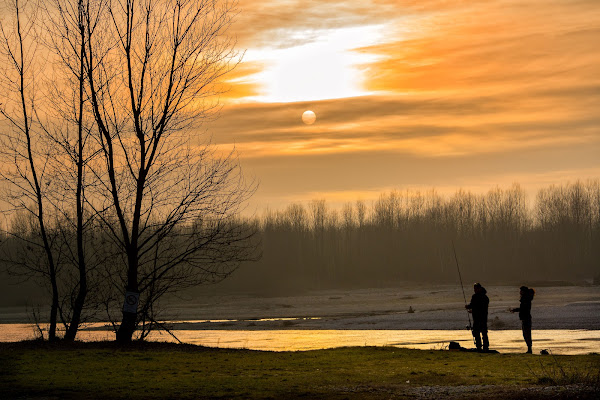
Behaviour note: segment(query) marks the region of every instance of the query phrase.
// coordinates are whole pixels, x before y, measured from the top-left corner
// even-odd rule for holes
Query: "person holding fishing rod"
[[[489,300],[486,289],[479,283],[474,283],[474,293],[469,304],[465,305],[465,308],[471,312],[473,317],[473,324],[472,333],[474,337],[477,351],[482,351],[482,341],[483,343],[483,351],[489,351],[489,341],[488,336],[487,321]]]
[[[466,297],[455,246],[453,241],[452,244],[453,250],[465,306],[468,312],[467,314],[469,323],[467,327],[472,333],[477,351],[482,351],[482,341],[483,343],[483,351],[488,352],[489,350],[489,343],[487,325],[487,320],[489,300],[486,289],[479,283],[474,284],[474,293],[469,304],[466,304]],[[471,320],[469,313],[473,314],[473,325],[471,325]]]

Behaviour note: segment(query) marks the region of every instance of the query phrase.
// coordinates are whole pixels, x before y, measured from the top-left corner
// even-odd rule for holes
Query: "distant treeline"
[[[314,200],[306,204],[295,203],[280,211],[270,211],[250,220],[239,220],[232,224],[257,230],[262,255],[258,261],[245,262],[228,278],[216,285],[187,288],[187,294],[214,292],[247,292],[267,295],[292,294],[314,289],[337,289],[385,287],[408,281],[455,284],[458,280],[454,250],[456,254],[465,284],[480,281],[486,285],[562,281],[578,283],[600,281],[600,180],[591,180],[543,188],[527,202],[525,191],[518,185],[507,188],[495,188],[482,195],[460,189],[452,196],[442,196],[434,190],[424,191],[407,190],[384,193],[375,201],[347,203],[340,209],[332,209],[322,200]],[[22,284],[17,287],[3,285],[0,302],[4,304],[21,304],[40,290],[30,291]],[[110,253],[110,245],[96,237],[97,246],[103,255]],[[123,261],[118,257],[105,259],[109,266]],[[105,274],[98,282],[123,278]],[[22,227],[18,217],[12,225]],[[170,255],[160,253],[161,259]]]
[[[490,284],[555,280],[573,282],[591,281],[600,276],[600,184],[597,180],[541,188],[533,201],[527,202],[524,190],[516,184],[509,188],[494,188],[483,196],[459,189],[453,196],[443,197],[434,190],[424,192],[412,190],[386,192],[370,204],[360,201],[345,204],[341,210],[328,209],[325,200],[314,200],[307,204],[292,204],[282,211],[268,211],[257,220],[262,241],[263,254],[261,261],[245,264],[222,284],[224,288],[255,291],[271,294],[310,289],[370,287],[388,286],[401,281],[457,282],[457,273],[454,248],[465,282],[481,281]]]

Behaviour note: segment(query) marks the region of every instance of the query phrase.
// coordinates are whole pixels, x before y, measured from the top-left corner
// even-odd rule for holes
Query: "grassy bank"
[[[597,398],[598,383],[594,383],[600,367],[600,355],[574,356],[536,356],[520,354],[484,354],[441,351],[425,351],[384,347],[361,347],[303,352],[264,352],[244,350],[213,349],[194,346],[150,343],[121,348],[111,343],[78,343],[71,345],[27,342],[12,344],[0,343],[0,396],[5,398],[32,397],[82,399],[110,398],[135,399],[158,398],[260,398],[362,398],[366,399],[431,397],[482,398],[496,397],[511,398],[547,398],[550,392],[553,398],[571,398],[575,391],[579,398]]]

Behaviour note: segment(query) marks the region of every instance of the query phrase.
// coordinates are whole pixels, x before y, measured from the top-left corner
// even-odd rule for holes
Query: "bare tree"
[[[20,119],[10,116],[6,107],[3,114],[14,124],[21,123],[24,134],[32,148],[30,155],[34,166],[30,166],[33,183],[37,179],[36,163],[43,165],[43,182],[33,202],[44,211],[39,213],[41,238],[48,237],[48,221],[52,221],[52,241],[55,245],[48,247],[47,252],[54,265],[48,272],[53,292],[51,319],[51,338],[55,331],[54,327],[57,313],[65,326],[65,340],[74,340],[82,318],[82,313],[88,291],[88,270],[86,258],[91,258],[84,246],[84,235],[87,228],[95,219],[94,213],[84,213],[86,178],[85,169],[87,164],[97,150],[89,148],[91,114],[86,109],[84,42],[85,38],[81,15],[77,10],[81,9],[82,1],[56,1],[57,7],[44,8],[45,3],[14,4],[18,27],[24,20],[29,27],[27,36],[17,35],[17,40],[27,57],[28,68],[16,69],[24,82],[31,81],[30,90],[29,122],[25,111]],[[34,269],[40,272],[30,254],[13,259],[20,261],[21,272]],[[14,198],[28,194],[15,178],[9,180]],[[15,65],[7,32],[3,29],[6,52],[10,65]],[[14,146],[10,148],[13,154],[25,146],[15,141],[14,135],[7,138]],[[43,96],[42,107],[35,100],[35,96]],[[71,266],[78,272],[76,278],[72,275]],[[38,12],[45,12],[42,18],[37,18]],[[9,93],[8,100],[18,97]],[[62,263],[70,268],[59,268]],[[36,84],[34,93],[33,82],[35,77]]]
[[[111,316],[118,296],[125,299],[117,340],[129,342],[139,322],[150,321],[154,326],[158,300],[167,293],[201,283],[218,281],[229,275],[242,261],[255,258],[254,226],[236,217],[255,186],[244,181],[235,152],[223,152],[197,137],[201,124],[218,110],[219,79],[240,61],[232,39],[225,35],[235,13],[235,4],[226,0],[122,0],[55,0],[44,4],[46,13],[34,36],[35,16],[31,8],[27,15],[26,37],[20,24],[23,7],[15,0],[15,28],[2,25],[3,49],[8,60],[5,76],[10,99],[21,99],[1,110],[13,127],[13,133],[5,138],[9,156],[15,159],[15,170],[2,173],[12,185],[15,208],[26,208],[36,216],[47,255],[52,292],[52,336],[59,311],[65,322],[66,339],[73,340],[83,319],[82,312],[89,299],[90,274],[102,275],[103,306]],[[52,63],[45,93],[48,107],[34,108],[30,65],[34,52],[26,53],[27,46],[43,44],[43,56]],[[68,265],[65,284],[66,310],[59,306],[55,253]],[[61,249],[53,249],[48,234],[46,208],[50,209]],[[113,260],[102,265],[101,258]]]
[[[16,210],[25,210],[34,215],[37,223],[35,230],[39,233],[40,243],[29,236],[19,236],[29,246],[42,247],[46,262],[40,267],[37,262],[22,264],[22,260],[18,260],[23,266],[48,277],[50,283],[51,301],[49,339],[55,340],[59,299],[57,277],[57,264],[53,253],[51,234],[48,228],[48,218],[46,194],[50,189],[51,182],[45,168],[53,155],[36,122],[36,103],[35,78],[37,65],[34,60],[36,47],[35,12],[38,6],[35,2],[14,0],[10,4],[10,20],[0,22],[0,49],[5,60],[2,78],[4,101],[0,108],[0,112],[9,124],[9,129],[2,137],[1,147],[5,158],[5,167],[1,173],[2,179],[9,184],[5,199]],[[30,18],[22,18],[23,13],[29,14]]]
[[[366,222],[366,206],[363,200],[357,200],[356,203],[357,216],[358,224],[359,227],[363,227],[363,226]]]
[[[193,131],[216,110],[217,104],[211,99],[219,92],[218,79],[232,69],[238,60],[232,41],[225,35],[234,15],[234,4],[228,1],[208,0],[124,1],[87,2],[82,11],[86,19],[86,40],[87,84],[104,166],[94,171],[102,185],[96,197],[105,199],[101,206],[110,207],[111,213],[98,212],[115,243],[125,254],[123,274],[125,298],[122,321],[116,336],[119,342],[131,341],[138,320],[137,309],[140,297],[160,294],[189,283],[197,283],[226,277],[240,260],[250,257],[248,240],[253,234],[231,220],[252,190],[244,181],[233,153],[220,156],[206,144],[191,140]]]
[[[89,4],[83,0],[55,0],[47,6],[44,20],[45,44],[54,61],[54,73],[48,83],[49,113],[53,117],[46,125],[45,133],[55,147],[59,149],[60,155],[55,161],[54,170],[63,172],[55,177],[62,189],[55,192],[50,198],[61,217],[63,242],[70,265],[74,266],[77,272],[77,276],[69,287],[76,292],[67,294],[69,321],[66,327],[65,340],[74,340],[82,320],[82,314],[88,294],[89,260],[94,253],[90,244],[86,242],[86,234],[96,221],[96,214],[86,209],[86,188],[94,184],[92,174],[87,171],[99,151],[92,138],[91,128],[94,120],[91,114],[86,86],[86,41],[87,37],[85,16],[89,9]]]

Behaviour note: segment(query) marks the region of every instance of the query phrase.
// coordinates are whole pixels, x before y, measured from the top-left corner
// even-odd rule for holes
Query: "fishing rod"
[[[464,301],[465,306],[467,305],[466,296],[465,294],[463,282],[458,260],[455,247],[453,240],[452,239],[452,244],[454,256],[456,264],[460,282]],[[472,333],[472,327],[470,315],[467,309],[468,323],[467,329],[469,329]],[[473,335],[473,339],[475,343],[475,339]]]

